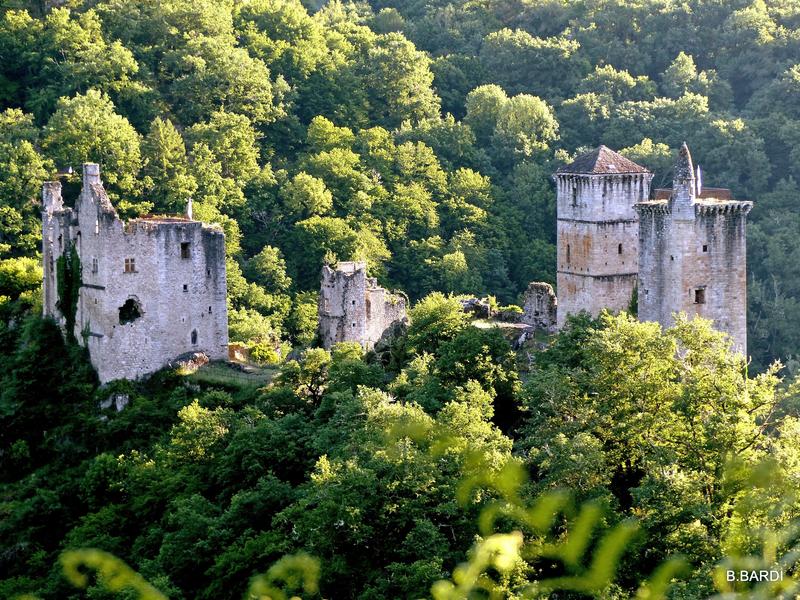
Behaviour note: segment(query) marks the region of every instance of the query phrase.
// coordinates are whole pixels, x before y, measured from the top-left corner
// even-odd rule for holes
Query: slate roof
[[[558,169],[556,173],[591,174],[622,174],[649,173],[647,169],[637,164],[605,146],[601,145],[596,149],[577,157],[573,162]]]

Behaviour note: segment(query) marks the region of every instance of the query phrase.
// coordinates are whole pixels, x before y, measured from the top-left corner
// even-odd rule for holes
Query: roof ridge
[[[559,168],[556,173],[591,174],[624,174],[649,173],[648,170],[606,146],[602,144],[596,148],[578,156],[570,163]]]

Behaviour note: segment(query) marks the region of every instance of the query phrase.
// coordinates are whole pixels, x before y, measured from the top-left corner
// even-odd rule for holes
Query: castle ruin
[[[179,356],[188,353],[203,352],[211,359],[226,359],[228,338],[226,297],[225,242],[222,230],[191,219],[190,209],[186,217],[145,217],[124,222],[119,218],[104,189],[98,164],[84,164],[82,188],[73,208],[64,206],[60,182],[46,182],[43,188],[43,219],[44,315],[52,317],[88,349],[91,361],[102,383],[117,379],[136,379],[160,369]]]
[[[633,205],[648,198],[653,175],[644,168],[604,146],[580,156],[570,164],[558,169],[554,176],[557,192],[557,290],[559,298],[558,327],[563,326],[567,315],[585,310],[596,316],[604,307],[614,311],[627,310],[631,303],[638,276],[638,216]]]
[[[341,342],[357,342],[367,350],[371,349],[395,323],[406,322],[406,301],[404,297],[390,292],[378,286],[375,278],[367,277],[367,268],[365,262],[339,262],[335,269],[326,265],[322,267],[321,286],[318,308],[320,341],[325,349],[329,349],[335,344]]]
[[[635,293],[639,320],[660,322],[666,328],[673,324],[672,314],[680,312],[713,320],[715,328],[730,334],[735,350],[746,353],[746,216],[753,202],[732,200],[730,189],[702,188],[699,169],[694,170],[688,147],[684,143],[674,168],[673,189],[657,190],[651,199],[650,186],[653,175],[645,169],[604,146],[580,156],[554,173],[557,195],[558,327],[563,326],[567,315],[584,310],[595,316],[603,309],[622,311],[632,307]]]
[[[556,295],[551,285],[544,282],[531,282],[525,292],[521,322],[531,326],[536,330],[551,333],[556,332],[557,322],[558,303]]]
[[[640,248],[639,263],[638,314],[641,320],[657,321],[666,326],[672,325],[672,313],[681,312],[714,320],[715,328],[729,333],[738,352],[746,352],[746,219],[753,202],[732,200],[730,189],[702,188],[699,168],[695,172],[688,147],[684,143],[673,172],[673,186],[671,190],[656,190],[654,199],[638,203]]]

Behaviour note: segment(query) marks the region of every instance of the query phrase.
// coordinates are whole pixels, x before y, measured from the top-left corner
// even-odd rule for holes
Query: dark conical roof
[[[601,145],[596,149],[577,157],[573,162],[558,169],[557,173],[592,174],[618,174],[649,173],[647,169],[637,164],[605,146]]]
[[[687,145],[684,141],[680,150],[676,163],[673,169],[673,180],[694,180],[694,171],[691,154]]]

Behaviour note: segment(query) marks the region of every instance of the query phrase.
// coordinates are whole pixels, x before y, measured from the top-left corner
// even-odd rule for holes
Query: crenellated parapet
[[[655,198],[635,204],[639,219],[639,246],[638,315],[641,320],[657,321],[667,328],[673,323],[673,315],[680,312],[713,320],[715,327],[731,336],[735,349],[746,353],[746,217],[754,204],[749,201],[733,200],[730,190],[720,188],[703,188],[700,170],[694,168],[689,148],[684,143],[674,169],[673,187],[668,190],[655,190]]]
[[[556,186],[557,222],[557,255],[558,325],[563,325],[567,315],[585,311],[595,315],[605,308],[617,311],[625,309],[630,305],[636,284],[638,252],[638,215],[633,205],[648,199],[653,175],[646,169],[604,146],[578,157],[571,163],[559,169],[553,176]]]

